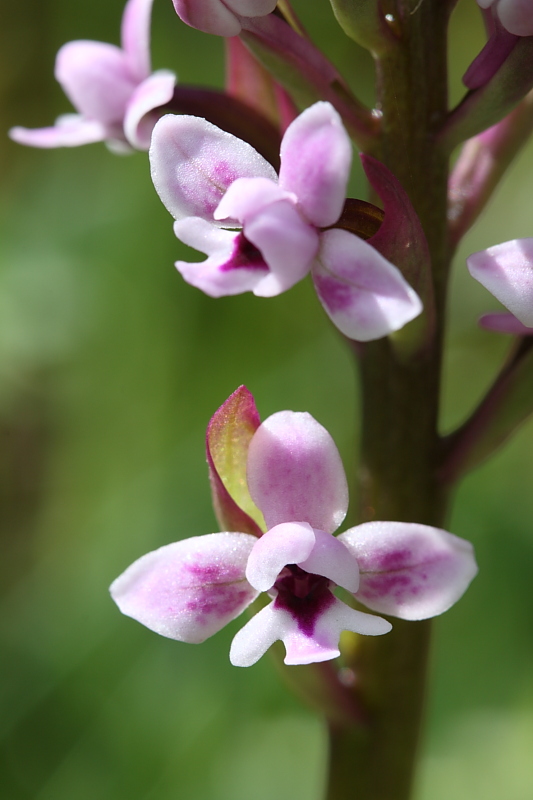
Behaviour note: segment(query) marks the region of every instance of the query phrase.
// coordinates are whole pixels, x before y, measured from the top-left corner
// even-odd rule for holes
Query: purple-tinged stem
[[[430,252],[435,303],[435,334],[427,348],[405,359],[387,339],[354,348],[358,357],[362,398],[361,453],[358,481],[361,521],[373,519],[413,521],[442,527],[447,512],[447,498],[439,482],[440,440],[437,432],[445,300],[450,257],[446,215],[448,167],[447,154],[435,141],[447,114],[447,75],[446,44],[448,16],[453,4],[435,0],[396,0],[395,24],[399,32],[398,45],[377,59],[378,97],[382,114],[380,139],[371,152],[391,170],[406,190],[422,224]],[[430,638],[430,622],[404,622],[394,619],[392,632],[380,638],[359,637],[347,664],[355,674],[354,692],[368,715],[369,723],[361,730],[353,726],[331,729],[330,748],[331,769],[327,800],[406,800],[410,797],[424,703],[426,671]]]

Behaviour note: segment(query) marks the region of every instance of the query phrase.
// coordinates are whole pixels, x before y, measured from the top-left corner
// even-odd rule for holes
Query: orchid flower
[[[200,263],[176,262],[176,266],[186,281],[213,297],[252,291],[256,296],[271,297],[288,289],[311,272],[319,298],[334,324],[349,338],[364,341],[380,338],[404,326],[422,311],[421,301],[397,268],[361,238],[345,230],[332,228],[342,214],[352,159],[351,143],[339,116],[329,103],[318,102],[299,115],[287,128],[281,144],[281,166],[279,175],[250,145],[198,117],[166,115],[155,125],[150,152],[152,179],[162,201],[176,220],[173,231],[184,243],[207,254],[208,258]]]
[[[467,263],[470,274],[495,296],[511,313],[496,312],[484,315],[479,322],[485,328],[500,332],[518,335],[533,335],[533,238],[514,240],[497,245],[469,256]]]
[[[276,8],[277,0],[173,0],[174,7],[181,20],[192,27],[207,33],[227,37],[233,37],[240,33],[243,19],[265,16],[271,13]]]
[[[483,9],[491,9],[504,28],[510,33],[519,36],[529,36],[533,35],[533,0],[477,0],[479,6]]]
[[[122,49],[110,44],[92,41],[75,41],[65,44],[56,55],[55,76],[65,93],[79,113],[60,116],[53,127],[39,129],[13,128],[10,132],[11,138],[21,144],[44,148],[76,146],[104,140],[114,149],[125,151],[132,147],[147,151],[156,117],[152,112],[169,101],[173,95],[176,79],[174,74],[166,70],[151,73],[150,50],[150,17],[153,0],[128,0],[123,13],[121,31]]]
[[[224,532],[192,537],[162,547],[136,560],[109,588],[120,610],[156,632],[175,640],[200,644],[244,611],[262,591],[272,600],[237,633],[231,645],[230,660],[235,666],[249,666],[255,663],[277,639],[283,641],[286,651],[285,663],[293,665],[329,660],[339,656],[339,637],[343,630],[374,636],[387,633],[392,625],[381,617],[356,610],[335,596],[335,587],[340,586],[372,610],[410,620],[419,620],[441,614],[460,598],[477,571],[471,544],[445,531],[419,524],[398,522],[371,522],[351,528],[336,538],[333,534],[345,517],[348,504],[347,483],[340,456],[330,434],[308,413],[285,411],[275,413],[256,428],[247,446],[247,487],[251,498],[263,515],[268,530],[259,538],[246,532]],[[237,394],[250,406],[254,400],[243,386],[218,411],[211,423],[231,417],[230,403]]]

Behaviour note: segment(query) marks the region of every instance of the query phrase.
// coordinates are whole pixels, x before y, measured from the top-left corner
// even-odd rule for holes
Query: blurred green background
[[[249,670],[231,668],[227,649],[240,620],[200,647],[168,641],[121,616],[107,595],[107,586],[134,558],[167,542],[215,530],[204,459],[204,431],[211,414],[241,382],[251,388],[263,417],[282,408],[310,411],[334,434],[350,475],[354,473],[357,389],[349,354],[325,318],[308,281],[267,302],[247,295],[213,301],[183,282],[172,263],[186,254],[172,234],[171,219],[151,187],[146,154],[116,158],[101,145],[54,151],[24,149],[2,136],[0,142],[0,441],[1,629],[0,796],[6,800],[268,800],[320,800],[324,781],[325,735],[321,723],[285,690],[267,657]],[[533,613],[531,567],[533,560],[533,424],[528,424],[494,459],[467,479],[458,492],[450,528],[476,545],[481,573],[463,600],[436,624],[431,696],[416,800],[529,800],[533,795]],[[63,0],[1,0],[0,127],[46,125],[70,108],[53,77],[54,55],[62,43],[79,37],[117,42],[122,0],[74,3]],[[452,282],[442,428],[457,424],[478,399],[504,357],[509,339],[477,330],[476,315],[498,304],[465,273],[464,255],[499,241],[532,234],[531,178],[533,146],[516,161],[492,205],[461,247]],[[174,69],[182,82],[222,85],[222,42],[186,28],[175,16],[170,0],[156,0],[153,27],[154,66]],[[372,68],[367,55],[339,35],[327,0],[294,3],[311,31],[367,102],[372,100]],[[452,31],[451,94],[461,96],[460,76],[481,45],[482,33],[475,0],[463,0],[455,13]],[[353,192],[365,196],[358,164],[353,177]]]

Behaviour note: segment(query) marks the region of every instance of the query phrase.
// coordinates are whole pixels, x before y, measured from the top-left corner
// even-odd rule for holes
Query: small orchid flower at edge
[[[153,0],[128,0],[123,13],[121,31],[122,49],[107,43],[81,40],[67,43],[57,53],[55,68],[55,77],[79,113],[60,116],[54,126],[34,130],[21,127],[11,128],[10,137],[18,143],[41,148],[70,147],[106,140],[112,149],[128,151],[131,147],[142,150],[148,149],[155,118],[152,111],[169,102],[173,95],[176,79],[172,72],[164,69],[151,74],[150,43],[150,19]]]
[[[166,115],[155,125],[150,150],[152,180],[162,201],[176,220],[173,231],[184,243],[205,253],[209,257],[201,263],[176,262],[176,266],[185,280],[214,298],[249,291],[267,298],[282,293],[311,273],[319,299],[332,322],[350,339],[365,341],[380,338],[400,329],[422,312],[422,302],[398,269],[369,244],[351,232],[333,227],[343,212],[352,156],[351,143],[339,116],[329,103],[319,102],[302,112],[287,129],[281,144],[280,176],[250,145],[198,117]]]
[[[340,455],[329,433],[308,413],[280,411],[259,424],[252,395],[241,386],[213,417],[210,427],[235,417],[235,407],[245,408],[248,421],[257,417],[257,426],[247,446],[247,491],[265,519],[267,531],[259,537],[243,532],[225,532],[193,537],[165,546],[138,559],[110,586],[111,593],[120,610],[163,636],[191,643],[201,643],[243,612],[262,591],[273,599],[234,636],[229,657],[236,667],[254,664],[276,640],[282,640],[286,650],[285,664],[294,665],[330,660],[340,655],[339,638],[343,629],[366,635],[385,635],[392,627],[386,619],[351,608],[332,592],[339,585],[370,609],[407,620],[424,619],[442,613],[460,598],[477,571],[471,544],[441,529],[413,523],[372,522],[357,526],[336,537],[332,535],[347,514],[348,490]],[[239,419],[232,430],[238,437]]]
[[[482,327],[498,332],[519,335],[533,335],[533,237],[513,240],[499,244],[473,254],[466,259],[470,274],[500,301],[511,313],[503,312],[494,312],[483,315],[480,320]]]

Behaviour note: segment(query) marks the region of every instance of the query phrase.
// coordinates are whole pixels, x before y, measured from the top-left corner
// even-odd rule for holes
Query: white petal
[[[34,129],[29,129],[21,127],[14,127],[9,131],[9,135],[12,140],[24,145],[42,148],[73,147],[104,140],[107,136],[107,128],[96,120],[87,120],[79,115],[70,114],[59,117],[53,127]]]
[[[152,74],[135,89],[127,105],[124,121],[124,130],[126,137],[133,147],[142,150],[149,150],[153,128],[158,118],[157,114],[149,113],[168,103],[172,98],[176,82],[176,76],[171,72],[162,70]]]
[[[246,577],[250,584],[259,591],[267,591],[273,586],[281,570],[288,564],[298,564],[306,560],[310,555],[315,544],[315,535],[310,525],[292,522],[278,525],[270,529],[257,540],[250,554],[246,570]]]
[[[305,561],[295,561],[299,567],[307,572],[323,576],[349,591],[355,593],[359,586],[359,568],[356,560],[339,539],[324,531],[314,530],[315,543],[311,552]]]
[[[176,219],[197,216],[213,221],[213,214],[229,186],[239,177],[265,177],[276,181],[277,177],[273,167],[247,143],[213,125],[200,117],[168,114],[161,118],[154,128],[150,150],[152,180],[163,203]]]
[[[527,327],[533,327],[533,238],[514,240],[497,245],[471,255],[467,260],[468,269],[473,277],[477,280],[517,317],[520,322]]]

